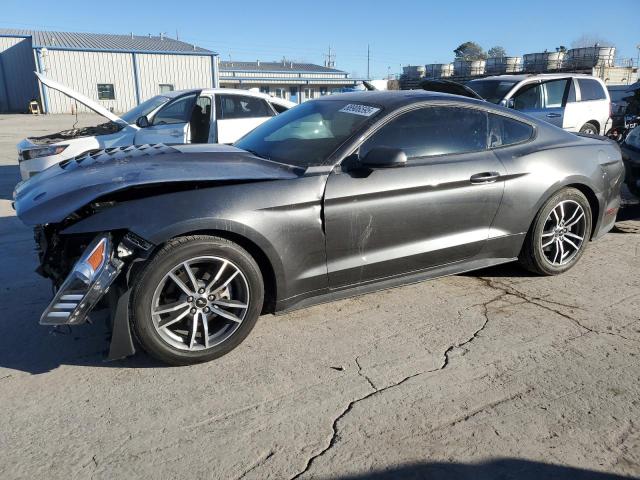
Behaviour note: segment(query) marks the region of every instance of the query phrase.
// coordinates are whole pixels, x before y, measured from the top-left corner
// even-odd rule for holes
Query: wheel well
[[[259,246],[247,238],[232,232],[217,230],[202,230],[184,233],[179,236],[192,235],[213,235],[224,238],[237,244],[247,251],[257,263],[262,275],[264,284],[264,301],[262,309],[262,313],[273,313],[275,309],[277,289],[275,272],[267,256]]]
[[[596,196],[592,189],[587,186],[583,184],[571,184],[566,186],[566,188],[574,188],[578,190],[584,194],[588,201],[592,212],[592,227],[591,238],[595,232],[597,220],[599,217],[599,204]]]
[[[585,123],[586,126],[586,123],[589,123],[596,127],[596,128],[598,131],[599,134],[600,130],[601,127],[599,122],[595,120],[588,120],[590,121],[586,122]]]

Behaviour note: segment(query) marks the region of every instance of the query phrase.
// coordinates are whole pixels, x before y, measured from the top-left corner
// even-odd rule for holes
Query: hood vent
[[[145,156],[145,157],[178,152],[175,148],[162,144],[147,144],[143,145],[137,145],[122,147],[115,147],[86,153],[69,160],[60,163],[60,167],[66,170],[70,170],[76,167],[88,167],[97,164],[103,164],[111,162],[126,162],[135,158]]]

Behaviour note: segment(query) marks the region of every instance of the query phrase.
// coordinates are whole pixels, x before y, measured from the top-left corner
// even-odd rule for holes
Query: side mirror
[[[148,116],[140,116],[136,121],[136,125],[141,128],[146,128],[150,126],[150,123],[147,117]]]
[[[515,109],[515,99],[513,98],[509,98],[506,103],[506,107],[511,109]]]
[[[360,161],[360,165],[371,168],[384,168],[401,167],[406,165],[407,161],[406,153],[402,150],[397,148],[383,146],[379,146],[371,149]]]

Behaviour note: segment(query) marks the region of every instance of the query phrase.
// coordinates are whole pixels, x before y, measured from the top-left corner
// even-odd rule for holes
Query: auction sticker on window
[[[338,111],[345,113],[349,113],[368,117],[378,112],[381,109],[365,105],[353,104],[349,104]]]

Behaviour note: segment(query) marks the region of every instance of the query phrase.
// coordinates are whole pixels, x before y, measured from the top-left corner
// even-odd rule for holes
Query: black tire
[[[591,237],[592,219],[592,214],[589,202],[582,192],[574,188],[565,188],[554,194],[541,208],[534,219],[525,239],[519,258],[520,264],[529,271],[542,275],[555,275],[563,273],[573,267],[582,256]],[[583,241],[567,263],[562,265],[553,264],[545,255],[543,247],[543,235],[546,224],[553,210],[562,202],[574,201],[584,210]]]
[[[599,129],[593,123],[589,122],[587,122],[581,127],[580,132],[580,133],[592,135],[599,135]]]
[[[227,354],[244,340],[253,328],[262,309],[264,297],[264,286],[260,269],[250,254],[238,245],[228,240],[213,236],[196,235],[181,237],[171,240],[151,258],[136,277],[131,306],[131,319],[132,329],[137,340],[148,353],[162,362],[178,366],[206,362]],[[229,261],[240,271],[248,286],[248,304],[242,321],[228,338],[216,345],[196,351],[183,350],[168,343],[160,334],[154,323],[151,310],[154,294],[167,274],[183,262],[204,256],[215,256]],[[221,316],[215,318],[224,321]],[[203,338],[205,334],[198,332]]]

